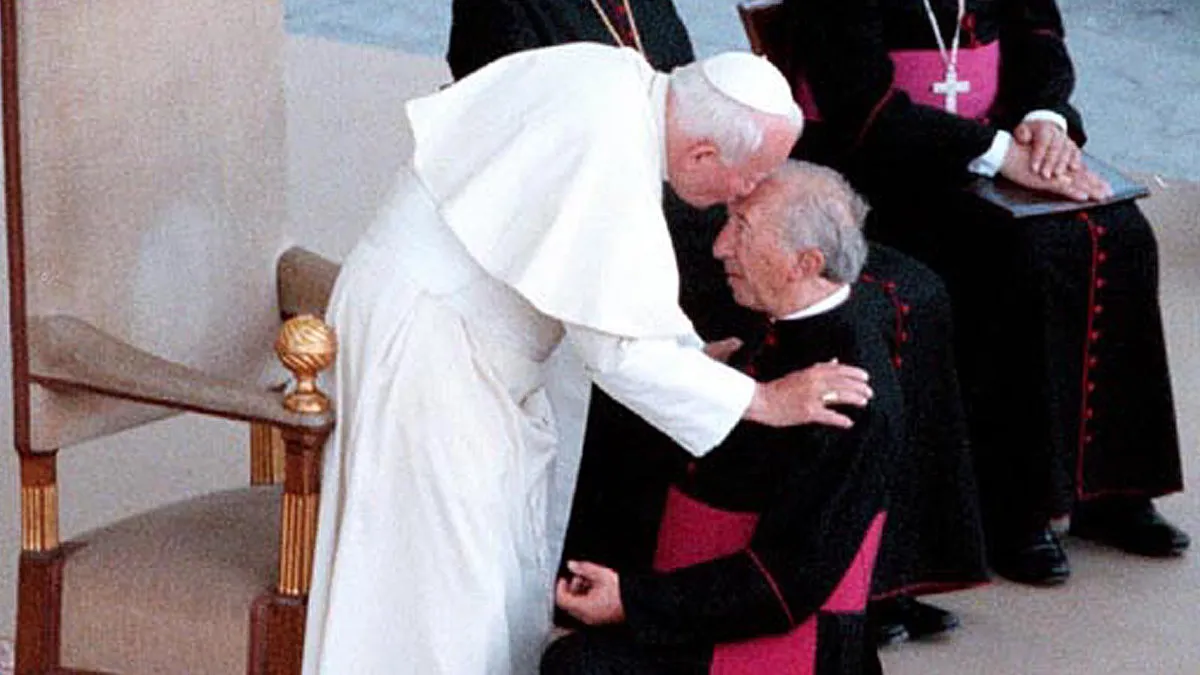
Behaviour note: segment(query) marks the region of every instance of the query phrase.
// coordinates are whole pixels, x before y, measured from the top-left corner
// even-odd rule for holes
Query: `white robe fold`
[[[580,392],[585,373],[698,455],[718,444],[741,416],[755,390],[749,378],[703,357],[690,341],[695,337],[676,303],[678,281],[661,206],[662,99],[652,96],[654,73],[628,51],[593,46],[552,48],[510,57],[478,73],[485,85],[471,84],[475,76],[411,107],[416,143],[414,170],[403,172],[388,204],[345,262],[326,316],[339,335],[340,351],[332,373],[338,424],[326,450],[304,661],[305,675],[532,675],[550,626],[553,578],[569,494],[552,495],[551,474],[578,460],[558,461],[554,412],[580,420],[585,396],[561,397],[551,409],[546,384],[548,356],[562,343],[577,352],[574,365],[556,370],[558,390]],[[627,105],[642,112],[598,129],[597,113],[578,109],[592,85],[605,88],[604,110]],[[586,147],[613,143],[613,135],[636,140],[619,153]],[[458,126],[454,134],[431,121],[430,115]],[[557,147],[573,160],[557,164]],[[458,156],[465,145],[480,151]]]

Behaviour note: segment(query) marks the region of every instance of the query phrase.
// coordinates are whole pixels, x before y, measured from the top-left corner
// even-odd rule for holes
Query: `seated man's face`
[[[731,202],[728,209],[729,217],[714,243],[713,255],[723,263],[728,283],[737,302],[748,308],[776,315],[776,311],[787,306],[787,290],[796,277],[796,255],[783,244],[782,192],[776,183],[769,181],[760,184],[748,197]]]

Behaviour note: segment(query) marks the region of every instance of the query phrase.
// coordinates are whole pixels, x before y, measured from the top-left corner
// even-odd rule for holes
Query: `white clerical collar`
[[[660,169],[661,177],[664,182],[668,181],[667,161],[666,128],[667,124],[666,120],[667,98],[669,87],[669,77],[666,73],[656,72],[651,76],[649,93],[652,111],[656,124],[660,153]]]
[[[798,311],[778,319],[780,321],[796,320],[808,318],[830,311],[841,305],[849,299],[852,290],[848,284],[843,284],[829,296],[816,303]]]

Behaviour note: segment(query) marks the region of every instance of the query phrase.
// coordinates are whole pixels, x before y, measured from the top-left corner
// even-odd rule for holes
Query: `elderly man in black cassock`
[[[895,484],[889,528],[878,563],[871,609],[874,629],[881,644],[932,635],[957,626],[957,617],[935,606],[914,600],[914,596],[966,588],[986,581],[978,500],[954,358],[949,298],[941,281],[927,267],[893,249],[872,244],[864,270],[862,294],[870,299],[880,325],[893,334],[892,362],[905,393],[907,450],[896,458],[895,475],[904,477]],[[695,59],[689,34],[671,0],[455,0],[447,61],[459,79],[497,58],[517,51],[576,41],[590,41],[635,48],[656,68],[666,71]],[[591,541],[611,536],[613,523],[621,522],[621,539],[636,542],[654,536],[653,514],[613,513],[597,505],[608,485],[617,480],[628,490],[656,496],[674,466],[666,455],[653,462],[636,450],[642,436],[655,433],[601,392],[594,391],[575,511],[566,546],[587,551]],[[711,257],[711,245],[724,219],[724,208],[697,210],[665,190],[664,207],[681,274],[681,305],[701,335],[713,340],[737,334],[752,339],[761,329],[761,319],[732,300],[719,263]]]
[[[1178,556],[1190,545],[1189,537],[1161,517],[1150,500],[1182,489],[1180,453],[1159,308],[1156,240],[1147,221],[1132,201],[1102,205],[1111,188],[1086,167],[1079,150],[1086,138],[1079,112],[1068,102],[1075,82],[1060,13],[1052,0],[785,0],[784,7],[794,90],[811,123],[800,142],[801,156],[841,168],[874,207],[867,233],[918,257],[944,276],[954,301],[960,372],[970,420],[992,567],[1008,579],[1039,585],[1062,583],[1070,567],[1051,520],[1070,515],[1070,533],[1148,557]],[[995,176],[1080,205],[1073,213],[1014,220],[966,193],[964,184],[978,176]]]
[[[542,661],[543,675],[621,673],[745,673],[851,675],[880,671],[875,646],[866,629],[865,612],[874,562],[886,524],[888,466],[903,441],[902,397],[891,361],[890,335],[881,333],[857,278],[867,250],[860,231],[867,207],[834,170],[792,161],[763,182],[749,198],[731,203],[729,220],[713,245],[737,302],[770,318],[771,329],[760,344],[744,347],[730,359],[754,377],[767,378],[803,365],[834,360],[861,364],[871,375],[875,398],[867,409],[849,411],[856,424],[849,430],[805,428],[780,432],[755,424],[742,424],[708,457],[689,463],[665,492],[656,542],[642,553],[643,562],[615,570],[592,561],[569,561],[570,577],[558,581],[557,605],[587,626],[551,645]],[[662,452],[675,451],[668,441]]]

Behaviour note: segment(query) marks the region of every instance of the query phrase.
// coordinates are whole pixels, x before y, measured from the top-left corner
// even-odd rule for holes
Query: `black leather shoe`
[[[900,626],[910,639],[920,639],[938,635],[957,628],[960,624],[958,617],[950,612],[907,596],[900,596],[870,603],[868,611],[878,626]]]
[[[1070,575],[1070,567],[1065,553],[1057,536],[1046,527],[1031,533],[995,542],[991,547],[990,560],[992,568],[998,575],[1015,582],[1039,586],[1052,586],[1064,583]]]
[[[867,611],[868,628],[875,641],[876,647],[881,648],[905,642],[909,639],[909,634],[901,619],[897,616],[886,612],[877,611],[877,602],[870,602]]]
[[[1118,548],[1124,551],[1149,557],[1171,557],[1181,555],[1190,545],[1190,537],[1163,517],[1148,499],[1103,499],[1080,505],[1072,516],[1070,533],[1075,536]]]

